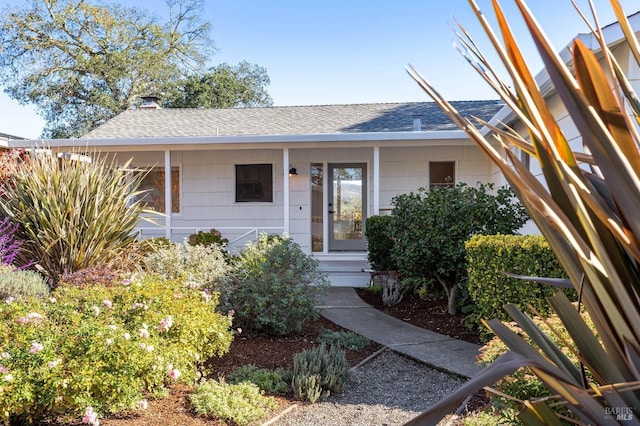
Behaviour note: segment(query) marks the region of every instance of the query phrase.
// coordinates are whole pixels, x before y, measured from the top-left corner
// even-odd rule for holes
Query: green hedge
[[[377,215],[370,217],[366,220],[365,235],[367,239],[368,257],[369,262],[374,270],[383,271],[398,270],[396,262],[392,259],[392,254],[394,243],[390,235],[390,225],[392,220],[392,216],[383,216]]]
[[[512,321],[502,306],[508,303],[516,304],[521,310],[528,311],[530,304],[543,315],[550,314],[550,307],[546,299],[558,291],[558,287],[508,277],[502,271],[529,276],[552,277],[566,277],[565,272],[543,236],[523,236],[505,235],[483,236],[479,235],[471,238],[466,244],[469,282],[468,284],[469,294],[473,300],[474,308],[470,323],[480,326],[480,319],[497,319]],[[575,298],[575,290],[566,290],[570,298]],[[479,330],[485,330],[482,325]]]

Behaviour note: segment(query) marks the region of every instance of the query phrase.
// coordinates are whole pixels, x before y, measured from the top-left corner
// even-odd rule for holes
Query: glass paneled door
[[[328,206],[329,230],[329,251],[365,251],[367,247],[364,232],[364,225],[367,215],[366,209],[367,203],[366,164],[355,163],[355,164],[328,164],[329,182]]]

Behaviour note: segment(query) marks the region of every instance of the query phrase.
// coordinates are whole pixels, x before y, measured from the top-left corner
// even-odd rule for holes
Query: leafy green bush
[[[228,244],[228,239],[222,237],[222,234],[216,229],[211,229],[209,232],[199,231],[193,234],[189,235],[188,239],[188,243],[192,245],[216,245],[224,247]]]
[[[47,417],[66,416],[80,416],[88,409],[100,415],[135,409],[145,396],[158,397],[166,395],[166,385],[176,381],[192,383],[202,375],[198,368],[203,360],[224,354],[228,350],[232,337],[230,316],[216,313],[217,297],[189,287],[179,281],[166,281],[149,276],[141,280],[124,280],[118,285],[107,287],[98,285],[84,289],[59,286],[47,301],[28,300],[0,305],[0,415],[3,420],[38,422]]]
[[[221,305],[224,309],[235,311],[235,324],[245,330],[281,335],[301,330],[302,325],[305,320],[317,317],[317,313],[314,292],[324,290],[329,285],[325,275],[320,271],[316,260],[303,252],[299,245],[288,237],[276,237],[263,235],[256,244],[247,244],[242,253],[234,262],[231,273],[224,279],[221,289]]]
[[[293,362],[293,368],[292,387],[295,397],[303,400],[307,400],[313,403],[322,397],[327,397],[333,393],[340,393],[349,376],[349,365],[346,359],[345,352],[332,346],[327,350],[326,345],[321,345],[294,355]]]
[[[389,271],[398,269],[397,265],[392,256],[394,243],[390,235],[391,216],[371,216],[366,221],[365,234],[367,239],[368,259],[373,269],[379,271]]]
[[[279,370],[272,370],[259,368],[254,365],[245,365],[235,369],[227,378],[230,383],[235,384],[243,382],[250,382],[257,386],[264,391],[273,394],[280,394],[284,393],[290,389],[290,385],[284,380],[289,374],[286,372]]]
[[[154,252],[149,253],[145,258],[145,264],[148,271],[158,274],[168,279],[184,279],[200,287],[208,287],[217,291],[219,280],[229,272],[229,267],[225,259],[225,255],[222,246],[214,245],[210,246],[183,244],[172,244],[157,248]]]
[[[46,284],[41,275],[34,271],[28,270],[12,270],[0,272],[0,299],[14,298],[15,299],[21,299],[25,297],[36,297],[44,300],[49,294],[49,286]]]
[[[135,195],[142,176],[131,178],[126,170],[128,165],[120,166],[103,158],[96,158],[90,163],[73,160],[58,160],[55,155],[40,154],[34,156],[27,162],[15,164],[9,177],[0,183],[0,191],[3,195],[3,201],[0,205],[0,215],[9,218],[19,225],[15,235],[23,243],[16,261],[19,266],[35,259],[55,283],[61,274],[97,265],[110,266],[120,261],[122,257],[135,242],[134,230],[137,225],[142,206],[139,202],[130,202]]]
[[[358,351],[362,350],[370,344],[370,340],[363,336],[352,332],[334,331],[327,329],[322,329],[318,336],[317,340],[319,343],[338,348],[349,349],[349,350]]]
[[[468,285],[469,293],[473,301],[473,325],[478,328],[485,339],[491,335],[480,323],[481,319],[489,320],[495,318],[506,321],[511,320],[504,308],[505,304],[512,303],[529,313],[529,304],[544,316],[552,310],[546,298],[553,296],[559,289],[550,285],[517,279],[505,275],[504,271],[526,276],[566,278],[564,270],[544,237],[536,236],[496,235],[498,236],[474,236],[466,244],[469,283]],[[572,289],[565,292],[575,300],[576,294]]]
[[[466,263],[464,243],[474,234],[510,234],[521,228],[528,219],[525,209],[514,197],[512,192],[506,187],[498,188],[494,195],[492,184],[479,184],[475,187],[460,183],[452,187],[420,188],[417,193],[403,194],[393,198],[393,218],[390,228],[390,233],[395,243],[392,254],[403,276],[422,282],[438,282],[442,287],[449,298],[449,313],[455,314],[458,290],[464,293],[466,282]]]
[[[276,408],[277,404],[274,398],[264,396],[262,392],[256,385],[246,382],[235,384],[228,384],[223,381],[206,380],[199,384],[190,396],[190,400],[197,414],[225,421],[230,421],[240,426],[247,425],[263,418],[268,414],[269,410]]]

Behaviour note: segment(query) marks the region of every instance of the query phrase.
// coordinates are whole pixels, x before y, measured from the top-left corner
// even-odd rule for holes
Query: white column
[[[165,235],[167,239],[171,239],[171,227],[172,199],[172,189],[171,156],[171,150],[165,150],[164,155],[165,184]]]
[[[284,202],[284,232],[289,235],[290,227],[290,185],[289,170],[290,166],[289,153],[289,148],[283,148],[283,170],[284,186],[283,190],[284,192],[283,196]]]
[[[373,148],[373,187],[373,215],[378,215],[380,212],[380,151],[380,147],[376,145]]]
[[[329,171],[327,162],[323,162],[323,204],[322,208],[323,214],[323,253],[329,253],[329,237],[330,239],[329,230],[329,221],[328,204],[334,201],[329,199],[329,184],[333,184],[328,175]]]

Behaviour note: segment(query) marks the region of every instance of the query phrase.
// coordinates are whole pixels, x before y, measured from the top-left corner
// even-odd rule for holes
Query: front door
[[[367,189],[366,164],[360,163],[350,164],[328,164],[329,192],[328,196],[329,251],[366,251],[366,241],[364,231],[364,226],[367,215],[366,209],[367,203]]]

